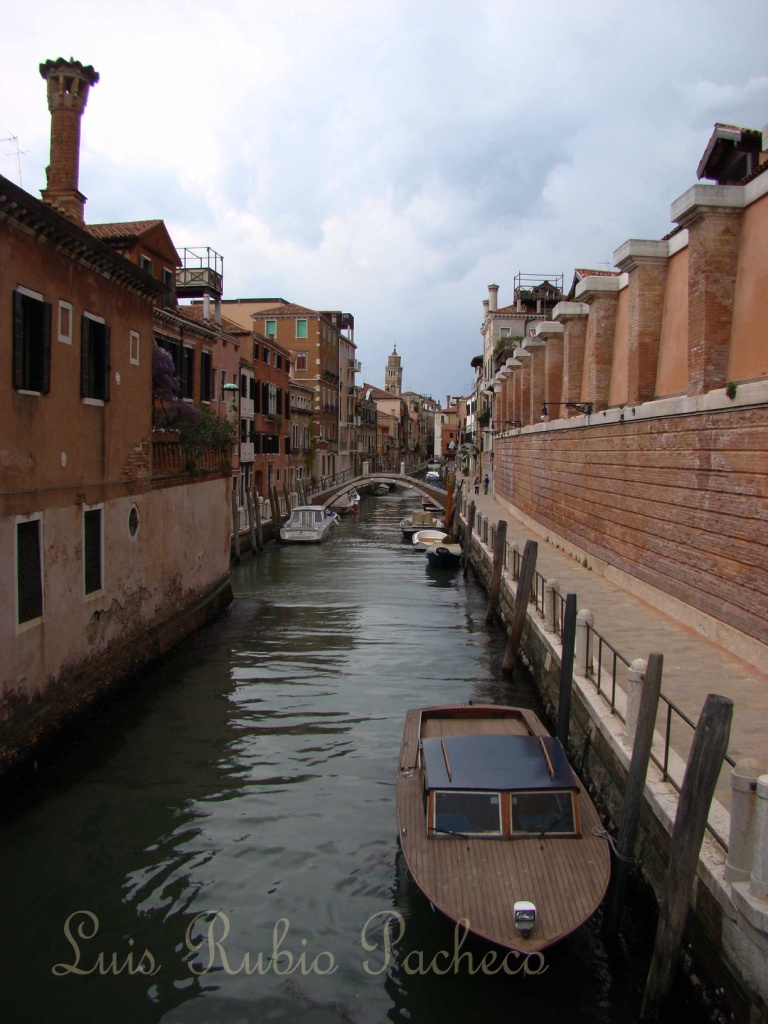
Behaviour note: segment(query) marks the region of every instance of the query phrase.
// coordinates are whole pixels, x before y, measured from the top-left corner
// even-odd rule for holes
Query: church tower
[[[402,387],[402,377],[401,358],[397,354],[395,345],[393,352],[389,357],[385,374],[385,391],[394,395],[400,396]]]

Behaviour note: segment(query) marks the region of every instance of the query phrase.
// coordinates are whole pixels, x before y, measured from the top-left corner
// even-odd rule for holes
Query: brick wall
[[[633,421],[629,412],[626,422],[568,430],[539,432],[495,440],[496,494],[572,544],[690,605],[767,644],[768,640],[768,512],[768,424],[762,407]]]

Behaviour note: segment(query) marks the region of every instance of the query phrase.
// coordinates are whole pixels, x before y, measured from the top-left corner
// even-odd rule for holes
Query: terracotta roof
[[[607,270],[587,269],[577,269],[573,272],[581,279],[588,277],[600,277],[604,276],[609,277],[615,277],[620,276],[620,272],[615,270],[611,271]]]
[[[96,224],[86,225],[86,229],[95,237],[104,240],[117,240],[121,241],[139,238],[151,229],[163,223],[160,219],[142,221]]]
[[[321,315],[318,311],[310,309],[294,303],[288,303],[264,309],[252,314],[254,318],[259,318],[282,316],[290,317],[300,315],[310,315],[317,316]]]

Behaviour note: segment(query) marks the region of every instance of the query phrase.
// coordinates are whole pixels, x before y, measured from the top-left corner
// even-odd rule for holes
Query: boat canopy
[[[422,748],[426,774],[425,782],[427,790],[478,790],[502,792],[541,790],[568,790],[579,791],[580,787],[559,740],[554,737],[496,735],[461,735],[429,738],[422,739]]]

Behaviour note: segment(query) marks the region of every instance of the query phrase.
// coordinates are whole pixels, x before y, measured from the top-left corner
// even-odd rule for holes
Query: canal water
[[[342,522],[323,546],[269,546],[234,570],[235,601],[225,615],[152,672],[132,694],[104,711],[45,771],[45,782],[6,810],[0,828],[0,878],[2,882],[2,1020],[11,1024],[106,1022],[113,1024],[192,1024],[256,1022],[457,1022],[525,1020],[627,1022],[636,1020],[652,935],[652,923],[634,912],[616,949],[605,950],[597,920],[533,964],[510,963],[515,974],[492,974],[480,966],[486,948],[466,942],[457,969],[443,973],[458,940],[451,925],[436,917],[407,874],[397,844],[394,786],[404,711],[414,705],[468,700],[537,705],[530,679],[502,679],[503,636],[484,625],[485,596],[471,576],[435,570],[400,537],[399,519],[417,504],[416,496],[396,492],[382,498],[365,497],[358,516]],[[666,1018],[705,1019],[677,991]]]

